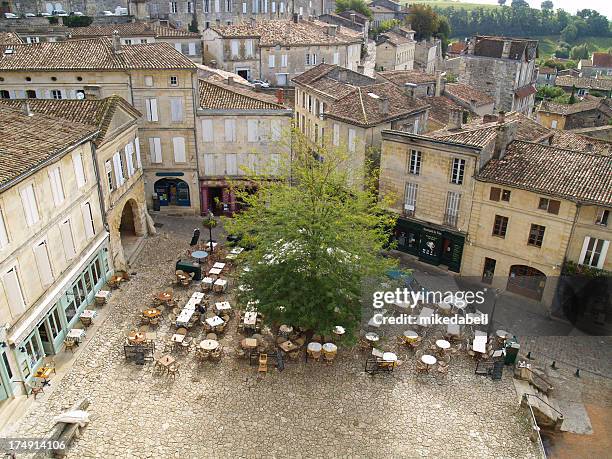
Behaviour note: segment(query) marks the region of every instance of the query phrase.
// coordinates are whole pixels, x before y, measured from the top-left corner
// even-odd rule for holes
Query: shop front
[[[6,351],[8,349],[5,347],[0,349],[0,402],[7,399],[12,396],[12,382],[13,376]]]
[[[202,215],[206,214],[210,210],[216,215],[232,215],[234,212],[242,210],[246,205],[236,194],[230,183],[224,180],[200,180],[201,211]],[[240,181],[241,191],[246,191],[250,194],[255,192],[256,188],[255,184],[249,181]]]
[[[8,343],[11,347],[5,347],[3,351],[12,352],[12,359],[3,359],[3,364],[9,371],[7,383],[10,387],[8,391],[14,393],[17,388],[17,381],[29,382],[46,355],[52,355],[61,352],[65,336],[78,322],[80,313],[94,302],[95,295],[106,282],[112,271],[108,262],[107,234],[85,254],[83,261],[73,268],[38,305],[31,307],[29,312],[8,331]],[[8,376],[2,373],[5,368],[0,368],[0,376]],[[9,364],[9,360],[16,362],[12,368]],[[2,389],[0,389],[0,400],[2,396]]]
[[[397,222],[394,232],[393,238],[397,243],[397,249],[404,252],[417,256],[420,260],[433,265],[446,265],[450,271],[458,272],[460,271],[463,248],[465,241],[465,236],[460,233],[451,231],[441,226],[419,222],[400,217]]]

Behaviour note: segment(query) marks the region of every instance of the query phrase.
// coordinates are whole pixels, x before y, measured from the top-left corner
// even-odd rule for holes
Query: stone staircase
[[[555,431],[560,431],[564,418],[557,403],[544,392],[542,391],[530,381],[515,378],[513,380],[518,397],[522,406],[530,406],[533,412],[539,427],[549,429]]]

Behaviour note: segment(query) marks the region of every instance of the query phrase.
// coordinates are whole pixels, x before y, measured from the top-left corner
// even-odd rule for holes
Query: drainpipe
[[[102,216],[104,228],[110,233],[109,227],[107,219],[107,214],[105,206],[104,199],[102,191],[102,183],[104,183],[100,174],[98,162],[98,158],[97,151],[95,144],[92,139],[91,144],[94,170],[97,181],[98,186],[97,187],[98,196],[100,203],[100,207],[102,211]]]
[[[197,110],[199,106],[199,100],[198,96],[199,92],[198,87],[199,83],[197,74],[196,70],[192,75],[192,90],[194,127],[195,154],[196,170],[196,180],[198,199],[200,202],[200,215],[204,214],[203,213],[203,204],[201,200],[202,196],[201,194],[199,170],[199,152],[197,130]]]

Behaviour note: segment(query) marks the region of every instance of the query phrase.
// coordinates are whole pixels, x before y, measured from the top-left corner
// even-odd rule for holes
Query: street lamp
[[[209,231],[209,249],[212,254],[214,250],[213,246],[212,229],[214,225],[215,221],[214,218],[214,214],[209,209],[208,216],[208,220],[207,224]]]
[[[500,289],[495,289],[494,300],[492,309],[490,315],[487,330],[487,342],[489,341],[492,330],[493,324],[493,319],[495,312],[497,300],[500,292]]]

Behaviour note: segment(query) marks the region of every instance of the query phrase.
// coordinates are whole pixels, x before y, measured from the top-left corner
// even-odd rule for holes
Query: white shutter
[[[242,5],[242,10],[243,14],[247,14],[247,6],[246,2],[243,2]]]
[[[75,256],[76,252],[74,242],[73,234],[70,219],[69,219],[61,223],[60,229],[62,241],[65,253],[67,260],[71,260]]]
[[[189,55],[193,56],[196,55],[196,44],[192,42],[188,43],[188,51]]]
[[[273,119],[272,121],[271,119],[271,140],[276,141],[280,140],[281,139],[282,127],[281,120],[277,119]]]
[[[137,136],[134,141],[135,148],[136,152],[136,161],[137,169],[142,169],[142,163],[141,159],[140,146],[139,139]]]
[[[182,53],[182,44],[180,43],[175,43],[175,48],[177,51]]]
[[[146,104],[146,110],[147,120],[151,122],[157,122],[158,120],[157,101],[157,99],[151,98],[145,100]]]
[[[204,154],[204,171],[205,175],[210,176],[214,176],[215,174],[214,161],[214,155],[212,154]]]
[[[183,99],[181,98],[174,97],[170,99],[171,103],[171,118],[172,122],[183,122]]]
[[[213,142],[213,120],[211,119],[203,119],[202,122],[202,134],[203,142]]]
[[[348,134],[348,149],[351,153],[356,151],[356,131],[353,129],[349,129]]]
[[[235,142],[236,140],[235,124],[235,120],[233,119],[225,119],[224,123],[225,139],[226,142]]]
[[[125,146],[125,156],[127,168],[127,172],[128,178],[134,175],[133,151],[133,145],[130,143]]]
[[[609,245],[610,242],[606,240],[607,241],[604,241],[598,261],[597,268],[599,269],[603,269],[608,249]]]
[[[279,6],[279,10],[281,14],[284,14],[285,10],[285,6],[284,2],[280,2]]]
[[[3,274],[2,278],[9,306],[14,315],[17,315],[21,313],[25,310],[25,302],[22,289],[19,280],[16,267],[13,267]]]
[[[113,162],[116,181],[117,187],[119,187],[124,183],[124,179],[122,171],[120,154],[121,153],[117,152],[113,155]]]
[[[174,160],[177,163],[186,163],[185,143],[185,139],[182,137],[173,137]]]
[[[153,138],[149,138],[149,144],[151,159],[151,163],[160,163],[162,162],[161,139],[156,137],[151,137]]]
[[[57,206],[61,205],[65,197],[62,184],[60,167],[58,166],[48,171],[54,203]]]
[[[281,67],[287,67],[288,63],[288,58],[287,54],[282,54],[281,57]]]
[[[232,40],[231,41],[231,56],[234,57],[238,56],[239,54],[239,44],[238,40],[234,40],[236,39]]]
[[[7,246],[9,241],[8,240],[8,235],[3,214],[1,210],[0,211],[0,249],[1,249]]]
[[[90,203],[88,201],[82,205],[81,211],[82,210],[83,221],[86,235],[87,239],[91,239],[95,235],[95,231],[93,221],[93,216]]]
[[[219,13],[220,11],[221,13],[220,0],[215,0],[215,4],[214,2],[215,8],[215,12]]]
[[[248,173],[252,175],[256,173],[257,171],[257,155],[252,153],[248,154]]]
[[[579,258],[579,264],[584,264],[586,253],[590,241],[590,237],[586,236],[584,240],[583,244]]]
[[[249,119],[248,121],[247,119],[248,138],[248,142],[257,142],[258,140],[258,131],[257,133],[258,125],[258,120],[254,119]]]
[[[275,66],[275,55],[271,54],[270,56],[269,54],[269,68],[274,68]]]
[[[85,185],[86,181],[83,163],[82,157],[79,152],[75,152],[72,156],[73,164],[75,172],[76,177],[77,187],[80,188]]]
[[[48,253],[46,241],[43,241],[35,245],[33,249],[38,270],[41,282],[44,287],[47,287],[52,284],[54,279]]]
[[[340,126],[337,124],[333,124],[333,145],[335,146],[339,146],[340,132]]]
[[[25,214],[26,222],[28,226],[32,226],[39,221],[39,216],[34,192],[33,185],[30,185],[20,191],[21,199]]]
[[[271,9],[272,13],[276,13],[276,3],[277,2],[273,1],[271,3]]]
[[[227,154],[226,157],[226,171],[227,175],[229,175],[234,176],[238,174],[237,163],[237,155],[235,154]]]
[[[339,63],[339,52],[334,52],[333,57],[333,62],[332,62],[334,65],[338,65]]]

